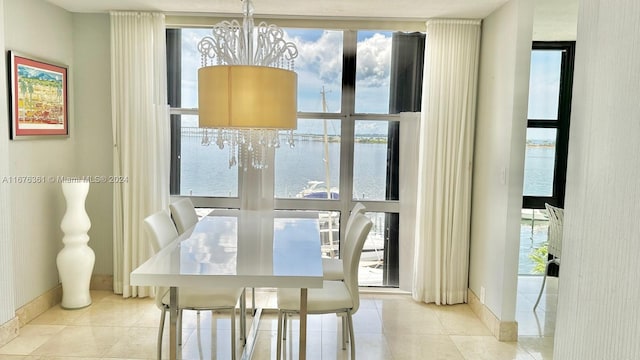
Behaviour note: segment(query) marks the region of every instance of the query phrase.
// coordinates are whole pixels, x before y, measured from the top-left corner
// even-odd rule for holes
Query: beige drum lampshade
[[[198,72],[198,92],[199,126],[213,128],[260,128],[283,129],[297,129],[297,76],[295,72],[283,69],[261,66],[237,65],[217,65],[200,68]]]

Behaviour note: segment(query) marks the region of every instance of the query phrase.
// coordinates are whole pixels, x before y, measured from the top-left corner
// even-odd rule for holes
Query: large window
[[[531,58],[531,64],[529,98],[529,111],[527,127],[523,201],[523,208],[544,209],[544,203],[550,203],[556,206],[563,206],[565,189],[571,95],[574,52],[575,42],[534,42]]]
[[[298,126],[294,133],[295,147],[289,147],[285,140],[275,153],[273,184],[276,209],[322,211],[321,223],[323,255],[327,257],[339,256],[341,235],[351,208],[358,200],[367,206],[367,214],[375,223],[366,243],[360,271],[360,283],[364,286],[398,286],[399,243],[398,232],[399,214],[398,195],[399,143],[400,111],[419,111],[417,108],[394,109],[392,94],[405,92],[392,91],[401,81],[393,79],[394,53],[398,51],[394,40],[399,33],[369,30],[365,31],[284,27],[286,37],[297,45],[299,55],[295,62],[295,70],[298,75]],[[247,172],[228,165],[228,147],[221,150],[215,145],[201,146],[202,136],[216,136],[197,127],[197,69],[201,65],[196,43],[211,30],[202,28],[167,29],[169,80],[169,95],[172,111],[172,166],[171,187],[173,195],[191,196],[196,204],[206,208],[227,207],[240,207],[242,192],[238,190]],[[420,54],[424,46],[424,36],[416,42]],[[414,62],[421,68],[423,58],[414,58]],[[394,54],[406,62],[407,55]]]

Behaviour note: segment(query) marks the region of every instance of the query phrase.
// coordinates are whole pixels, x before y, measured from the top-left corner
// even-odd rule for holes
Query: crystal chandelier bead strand
[[[206,36],[201,39],[197,46],[201,56],[201,67],[217,65],[251,65],[278,68],[294,71],[294,60],[298,55],[297,47],[291,42],[286,41],[284,31],[276,25],[261,22],[256,26],[253,19],[254,8],[251,0],[243,0],[243,19],[242,24],[236,20],[220,22],[213,26],[211,36]],[[266,149],[270,147],[280,148],[280,130],[271,128],[250,129],[240,128],[219,128],[215,141],[216,145],[222,150],[226,144],[229,149],[229,167],[240,166],[245,169],[250,166],[260,169],[266,168]],[[293,130],[283,130],[283,135],[287,136],[287,142],[290,147],[294,147]],[[212,140],[205,128],[202,141],[202,145],[210,145]]]

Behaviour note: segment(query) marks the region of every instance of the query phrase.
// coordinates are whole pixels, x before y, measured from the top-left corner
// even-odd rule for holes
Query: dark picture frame
[[[68,66],[39,59],[12,51],[8,51],[9,73],[9,101],[11,132],[11,139],[30,139],[60,137],[69,137],[68,100],[68,88],[67,84],[68,72]]]

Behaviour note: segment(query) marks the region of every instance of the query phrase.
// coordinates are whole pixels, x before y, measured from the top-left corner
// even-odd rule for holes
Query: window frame
[[[551,50],[562,51],[561,67],[560,72],[560,81],[557,120],[541,119],[527,119],[527,129],[534,128],[539,128],[556,129],[556,149],[555,154],[553,183],[551,196],[523,196],[523,208],[534,209],[545,209],[544,203],[548,203],[555,206],[564,207],[564,202],[566,186],[566,180],[569,134],[573,80],[575,52],[575,41],[534,41],[532,45],[532,51],[539,50]]]

